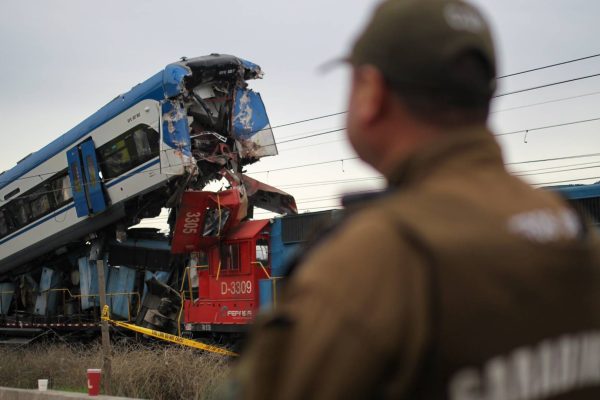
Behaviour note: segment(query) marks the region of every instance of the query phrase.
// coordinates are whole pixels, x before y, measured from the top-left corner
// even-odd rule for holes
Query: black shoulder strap
[[[410,223],[402,220],[396,216],[394,220],[399,234],[405,242],[419,254],[423,257],[426,270],[425,272],[427,279],[428,313],[427,318],[429,328],[427,332],[425,351],[422,356],[413,381],[409,386],[404,397],[412,399],[426,398],[427,394],[436,389],[431,387],[432,383],[425,380],[433,375],[435,367],[435,363],[438,358],[439,348],[439,327],[441,310],[440,289],[438,267],[438,262],[433,251],[419,233],[412,227]],[[397,369],[397,366],[392,366],[388,377],[392,379]]]

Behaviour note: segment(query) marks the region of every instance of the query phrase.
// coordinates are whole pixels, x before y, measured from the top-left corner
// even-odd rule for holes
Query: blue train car
[[[583,215],[597,227],[600,228],[600,183],[584,185],[567,185],[546,187],[546,189],[554,191],[558,193],[564,197],[579,213]]]

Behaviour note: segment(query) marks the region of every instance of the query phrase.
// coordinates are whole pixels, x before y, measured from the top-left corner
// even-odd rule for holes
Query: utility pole
[[[106,300],[106,289],[105,270],[103,250],[103,245],[104,241],[102,237],[98,237],[92,242],[92,246],[90,252],[90,261],[96,261],[100,304],[100,310],[102,310],[107,303]],[[104,377],[102,380],[105,394],[110,396],[111,392],[111,349],[109,333],[109,326],[107,321],[101,321],[101,335],[103,355],[103,362],[102,369]]]

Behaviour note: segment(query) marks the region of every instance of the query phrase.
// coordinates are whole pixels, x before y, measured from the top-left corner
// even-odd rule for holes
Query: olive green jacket
[[[562,199],[546,191],[534,189],[506,172],[498,145],[484,127],[469,131],[449,133],[444,139],[422,149],[401,162],[386,194],[359,207],[306,255],[287,282],[284,295],[274,311],[257,319],[248,347],[235,371],[235,397],[251,399],[349,399],[353,398],[502,399],[600,399],[600,264],[598,239]]]

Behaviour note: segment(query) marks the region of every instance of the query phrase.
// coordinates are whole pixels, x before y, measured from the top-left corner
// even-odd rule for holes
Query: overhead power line
[[[549,167],[532,169],[521,171],[514,171],[511,173],[515,174],[532,173],[530,172],[546,171],[555,170],[555,172],[560,172],[565,168],[569,168],[577,166],[597,165],[600,167],[599,161],[594,161],[592,162],[579,163],[571,164],[566,164],[558,166]]]
[[[347,111],[342,111],[340,112],[339,112],[323,115],[305,119],[282,124],[275,126],[271,127],[271,129],[274,129],[298,124],[318,120],[335,116],[340,115],[347,113]]]
[[[560,102],[570,100],[576,99],[584,97],[592,96],[600,94],[600,91],[597,91],[589,93],[574,96],[566,97],[561,98],[552,100],[529,104],[518,106],[507,108],[491,111],[490,114],[494,114],[509,111],[527,108],[542,105]]]
[[[566,126],[579,124],[591,122],[600,121],[600,117],[590,119],[574,121],[563,123],[557,124],[531,128],[527,129],[523,129],[509,132],[494,134],[494,136],[504,136],[516,134],[536,131],[549,129],[553,128]]]
[[[497,98],[512,95],[526,92],[540,89],[563,84],[582,80],[600,76],[600,73],[594,74],[571,79],[542,85],[523,89],[513,91],[499,94],[492,97]]]
[[[598,57],[600,57],[600,53],[587,56],[542,66],[526,70],[508,74],[496,77],[499,79],[504,79],[510,77],[538,71],[559,66],[577,62]],[[595,74],[593,75],[585,76],[559,82],[552,83],[531,88],[522,89],[517,91],[499,94],[493,97],[501,97],[524,92],[571,82],[586,79],[600,75],[600,74]],[[341,115],[347,113],[348,110],[338,112],[314,117],[277,125],[270,128],[274,129],[298,124]]]
[[[311,144],[282,149],[283,150],[279,150],[279,153],[289,152],[292,151],[305,148],[335,143],[339,143],[344,141],[344,139],[336,139],[338,140],[334,140],[323,142],[319,142]]]
[[[348,183],[352,183],[365,181],[378,180],[384,180],[385,178],[381,176],[374,177],[352,178],[347,179],[343,179],[320,181],[315,181],[284,185],[278,185],[278,188],[294,189],[308,187],[327,185],[335,184]]]
[[[600,56],[600,54],[595,54],[588,56],[574,59],[557,63],[551,64],[544,66],[530,69],[514,73],[512,73],[497,77],[497,79],[502,79],[515,76],[533,72],[542,70],[558,66],[560,66],[572,63],[589,59],[595,58]]]
[[[569,168],[553,171],[537,172],[513,174],[516,176],[522,177],[525,176],[534,176],[559,173],[567,172],[578,171],[586,169],[593,169],[600,168],[600,164],[596,164],[596,165],[581,167],[573,168]]]
[[[345,127],[343,126],[332,126],[334,127],[329,127],[325,128],[315,129],[298,133],[297,132],[292,134],[282,135],[276,134],[278,143],[280,141],[289,139],[301,136],[303,136],[315,133],[320,133],[324,131],[327,131],[337,129],[341,129]]]
[[[599,74],[594,74],[570,79],[522,89],[517,90],[494,95],[493,98],[498,98],[507,96],[536,90],[540,89],[564,84],[596,77],[600,76],[600,72]],[[572,99],[599,94],[600,92],[594,92],[592,93],[544,102],[521,106],[503,110],[494,111],[491,113],[496,113],[509,110],[527,107]],[[337,113],[324,115],[280,125],[278,126],[270,127],[273,129],[280,127],[287,126],[330,117],[347,113],[347,111],[342,111]],[[319,136],[344,130],[344,128],[340,128],[324,132],[278,142],[280,144],[301,140],[304,138]]]
[[[294,169],[308,167],[308,166],[312,166],[328,164],[341,162],[355,160],[359,159],[359,157],[352,157],[348,158],[344,158],[340,159],[321,162],[305,164],[294,166],[280,168],[268,170],[260,171],[246,172],[249,174],[268,173],[278,171]]]
[[[596,157],[600,156],[600,153],[588,153],[586,154],[576,155],[559,157],[551,158],[547,158],[534,160],[530,160],[514,162],[505,163],[505,165],[514,165],[534,163],[557,161],[571,159],[583,158],[592,157]]]
[[[554,128],[559,127],[579,124],[592,122],[599,121],[600,117],[588,119],[573,121],[557,124],[544,126],[540,127],[536,127],[501,133],[494,134],[494,136],[504,136],[516,134],[536,131]],[[303,140],[330,134],[340,132],[345,130],[345,128],[340,128],[338,129],[328,130],[328,131],[297,137],[296,138],[277,142],[277,145],[292,142]]]
[[[591,122],[600,121],[600,117],[598,117],[589,119],[573,121],[557,124],[538,127],[529,128],[506,132],[493,134],[495,136],[505,136],[512,135],[520,133],[524,133],[537,131],[566,126],[587,123]],[[303,136],[288,140],[279,142],[276,144],[282,144],[284,143],[298,141],[316,137],[330,134],[343,131],[346,129],[341,128],[310,135]]]
[[[580,178],[572,179],[555,181],[538,183],[534,183],[533,185],[537,186],[541,186],[557,184],[568,183],[577,182],[587,180],[596,180],[600,179],[600,176],[594,176],[596,177]]]
[[[344,128],[338,128],[340,129],[335,129],[319,133],[309,135],[300,137],[294,139],[290,139],[277,142],[277,144],[282,144],[310,138],[329,134],[343,131],[346,129]]]

